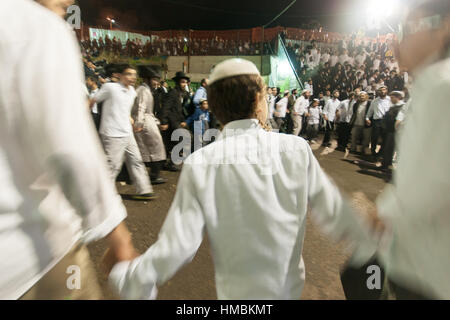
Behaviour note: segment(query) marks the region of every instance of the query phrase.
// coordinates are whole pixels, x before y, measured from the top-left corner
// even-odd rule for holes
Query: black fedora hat
[[[185,80],[190,81],[190,79],[184,72],[180,71],[178,72],[177,72],[174,78],[171,79],[175,81],[176,82],[177,82],[182,79],[187,79]]]
[[[145,78],[150,79],[155,78],[160,79],[161,77],[161,67],[154,65],[138,65],[138,71],[141,78]]]

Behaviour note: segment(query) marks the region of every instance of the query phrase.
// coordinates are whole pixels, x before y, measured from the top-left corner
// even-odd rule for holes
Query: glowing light
[[[382,23],[386,23],[386,19],[394,15],[398,14],[399,10],[399,5],[398,0],[372,0],[367,7],[367,14],[368,18],[367,20],[369,29],[380,29],[382,24]]]

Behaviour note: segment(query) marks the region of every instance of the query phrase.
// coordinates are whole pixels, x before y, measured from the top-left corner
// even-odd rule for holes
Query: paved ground
[[[343,244],[333,244],[308,220],[305,244],[303,253],[307,271],[305,287],[301,298],[317,300],[322,299],[345,299],[339,278],[339,271],[348,257],[343,251]],[[385,177],[362,162],[355,163],[356,157],[338,151],[334,151],[333,147],[324,149],[316,144],[313,148],[315,154],[322,166],[345,194],[352,199],[356,207],[363,210],[371,207],[374,201],[385,185]],[[141,253],[157,240],[157,235],[163,223],[173,198],[178,177],[178,173],[162,172],[169,181],[167,184],[154,187],[160,198],[152,202],[143,202],[125,201],[129,216],[126,222],[133,235],[135,246]],[[215,289],[214,270],[208,242],[205,240],[192,263],[188,265],[178,272],[175,277],[159,289],[159,299],[187,299],[194,300],[217,299]],[[105,249],[105,243],[101,241],[90,246],[91,254],[99,271],[99,261]],[[107,285],[103,274],[98,271],[106,298],[111,299],[116,298]],[[133,194],[133,188],[129,186],[119,186],[119,191],[123,194]]]

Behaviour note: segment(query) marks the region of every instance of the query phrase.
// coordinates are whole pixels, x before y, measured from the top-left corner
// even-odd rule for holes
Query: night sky
[[[108,27],[106,17],[111,16],[118,22],[120,27],[125,29],[144,30],[186,29],[203,30],[237,29],[261,26],[269,22],[279,13],[293,1],[291,0],[275,0],[271,1],[239,0],[214,1],[208,0],[115,0],[78,0],[82,13],[82,19],[86,24]],[[330,30],[343,31],[354,31],[356,26],[361,25],[361,3],[367,2],[360,0],[297,0],[296,4],[271,26],[300,27],[306,22],[315,20]]]

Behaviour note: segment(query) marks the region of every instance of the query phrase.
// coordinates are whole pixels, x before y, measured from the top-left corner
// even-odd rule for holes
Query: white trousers
[[[292,116],[293,124],[293,135],[298,136],[302,130],[303,120],[302,116],[298,115],[294,115]]]
[[[142,159],[141,154],[136,142],[134,135],[126,137],[108,137],[101,134],[101,139],[106,155],[111,172],[111,177],[114,183],[123,166],[124,160],[131,178],[136,188],[136,194],[143,194],[152,193],[153,191],[148,173]]]

